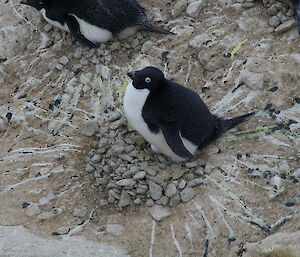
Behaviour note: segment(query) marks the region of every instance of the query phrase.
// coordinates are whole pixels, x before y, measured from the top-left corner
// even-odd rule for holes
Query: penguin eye
[[[150,83],[151,81],[152,80],[148,77],[146,77],[145,80],[146,83]]]

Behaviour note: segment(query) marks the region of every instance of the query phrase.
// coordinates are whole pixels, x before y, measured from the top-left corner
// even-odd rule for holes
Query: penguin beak
[[[135,76],[135,71],[127,73],[128,76],[133,80]]]
[[[24,4],[28,5],[28,1],[26,0],[24,0],[20,2],[20,4]]]

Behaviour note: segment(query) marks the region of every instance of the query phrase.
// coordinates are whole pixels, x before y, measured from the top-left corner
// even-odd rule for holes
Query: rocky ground
[[[299,256],[299,223],[300,199],[299,190],[300,168],[299,160],[300,106],[300,39],[293,16],[293,12],[286,1],[235,1],[225,0],[187,3],[183,1],[141,1],[152,20],[177,33],[177,36],[163,36],[141,32],[128,40],[112,42],[91,50],[79,44],[68,34],[52,27],[44,21],[37,11],[11,0],[0,3],[0,81],[1,85],[0,106],[0,204],[0,256],[237,256]],[[129,71],[142,68],[148,64],[162,68],[167,77],[196,90],[214,113],[230,118],[257,109],[259,113],[203,150],[190,162],[175,165],[161,155],[154,155],[149,146],[141,137],[128,127],[122,111],[122,98],[129,79],[125,74]]]

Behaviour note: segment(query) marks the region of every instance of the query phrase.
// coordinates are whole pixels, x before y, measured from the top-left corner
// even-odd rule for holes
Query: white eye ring
[[[146,77],[145,80],[146,83],[150,83],[151,81],[152,80],[148,77]]]

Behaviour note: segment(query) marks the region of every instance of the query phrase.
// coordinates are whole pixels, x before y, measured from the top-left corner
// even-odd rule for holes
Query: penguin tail
[[[220,135],[225,132],[239,124],[243,122],[248,118],[258,112],[255,111],[253,112],[239,116],[229,119],[220,118],[215,116],[214,115],[215,121],[215,126],[216,130],[215,132],[216,136]]]
[[[143,26],[142,29],[143,30],[155,33],[161,34],[172,35],[176,35],[176,34],[168,30],[166,30],[158,26],[156,26],[151,24],[148,26]]]
[[[141,29],[147,31],[160,34],[172,35],[176,35],[176,34],[168,30],[166,30],[158,26],[156,26],[152,24],[147,21],[148,22],[142,22]]]
[[[253,112],[239,116],[229,119],[225,119],[224,126],[225,124],[225,131],[226,131],[245,121],[247,118],[257,113],[256,111],[254,112]]]

